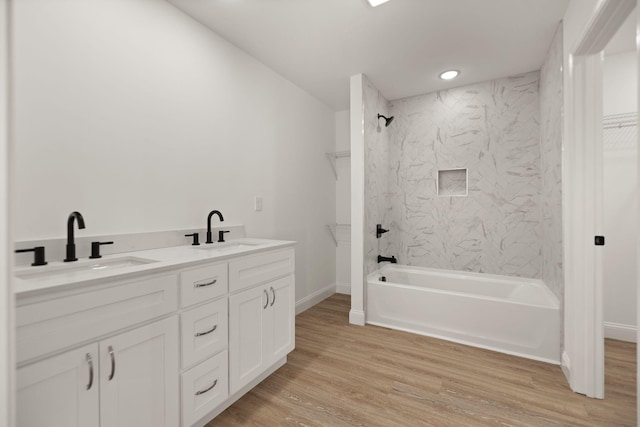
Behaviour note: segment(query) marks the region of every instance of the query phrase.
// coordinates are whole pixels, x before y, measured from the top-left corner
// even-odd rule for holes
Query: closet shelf
[[[347,151],[339,151],[327,153],[326,152],[326,156],[329,160],[333,170],[336,179],[338,178],[336,164],[336,160],[339,158],[350,157],[350,150],[345,150]]]
[[[336,246],[338,246],[337,229],[340,228],[345,228],[350,229],[351,225],[352,224],[340,223],[335,223],[333,224],[327,224],[327,226],[334,241]]]

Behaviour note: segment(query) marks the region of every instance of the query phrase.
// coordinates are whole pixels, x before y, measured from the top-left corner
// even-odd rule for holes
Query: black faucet
[[[205,243],[209,244],[214,243],[212,239],[211,223],[211,219],[214,214],[218,216],[221,222],[225,221],[224,220],[223,216],[220,211],[216,210],[212,210],[208,215],[207,222],[207,232],[206,237],[207,235],[206,241]]]
[[[386,257],[379,255],[378,256],[377,261],[378,263],[383,262],[389,262],[394,264],[397,263],[397,259],[393,256],[389,258],[390,257]]]
[[[79,229],[84,229],[85,227],[84,221],[82,216],[79,212],[75,211],[69,215],[67,225],[67,234],[66,257],[63,262],[68,262],[77,261],[75,250],[74,233],[74,220],[77,219]]]
[[[218,233],[218,242],[225,242],[224,235],[225,233],[229,233],[231,231],[229,230],[219,230]]]
[[[103,245],[110,245],[114,243],[113,241],[106,241],[104,242],[95,241],[91,242],[91,254],[90,259],[97,259],[102,257],[100,253],[100,246]]]
[[[45,246],[38,246],[28,249],[21,249],[15,250],[15,253],[34,252],[34,262],[30,265],[35,266],[40,266],[47,265],[45,257]]]

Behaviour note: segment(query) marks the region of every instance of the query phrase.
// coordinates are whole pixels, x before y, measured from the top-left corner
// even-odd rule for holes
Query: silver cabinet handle
[[[218,324],[214,325],[212,329],[208,330],[209,331],[195,333],[194,337],[198,337],[202,336],[207,335],[213,332],[217,329],[217,325]]]
[[[206,389],[204,390],[197,391],[195,394],[197,396],[201,395],[208,392],[209,391],[214,388],[217,384],[218,380],[216,379],[212,385]]]
[[[266,309],[269,304],[269,297],[268,293],[266,289],[263,290],[263,291],[266,296],[266,302],[263,308],[264,309]]]
[[[271,293],[272,291],[273,299],[270,305],[271,306],[273,306],[275,302],[276,298],[276,296],[275,291],[273,287],[270,287]]]
[[[217,284],[217,279],[213,279],[211,282],[195,284],[194,287],[197,288],[209,286],[214,285],[216,282]]]
[[[89,381],[86,387],[87,391],[91,389],[93,384],[94,376],[94,371],[92,358],[90,354],[91,353],[86,353],[86,360],[89,366]]]
[[[116,367],[114,350],[112,346],[108,346],[108,351],[110,356],[111,364],[111,372],[108,378],[109,382],[110,381],[114,378]]]

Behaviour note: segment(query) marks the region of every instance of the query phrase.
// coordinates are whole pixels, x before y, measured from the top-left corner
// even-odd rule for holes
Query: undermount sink
[[[16,277],[27,280],[34,279],[47,279],[63,275],[83,273],[104,270],[111,270],[135,266],[152,263],[157,261],[138,257],[127,256],[102,260],[87,260],[79,261],[67,264],[63,264],[41,267],[32,267],[15,273]]]

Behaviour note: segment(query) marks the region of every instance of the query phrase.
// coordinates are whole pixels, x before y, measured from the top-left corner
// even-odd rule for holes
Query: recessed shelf
[[[468,196],[468,177],[466,168],[456,169],[438,170],[437,175],[437,192],[438,196]]]

